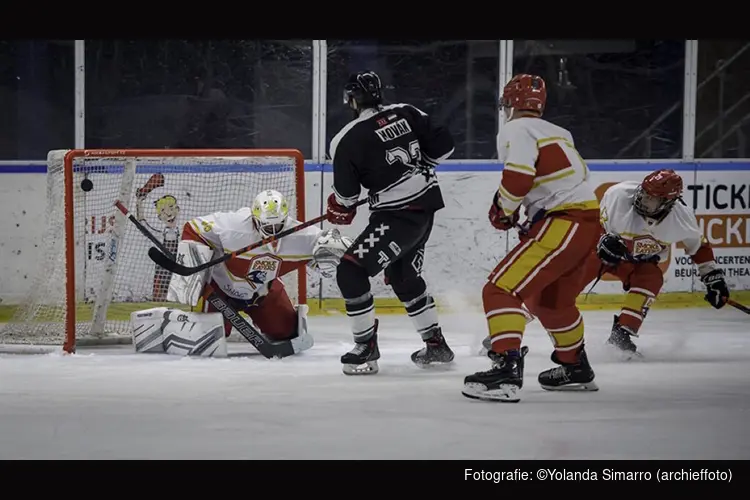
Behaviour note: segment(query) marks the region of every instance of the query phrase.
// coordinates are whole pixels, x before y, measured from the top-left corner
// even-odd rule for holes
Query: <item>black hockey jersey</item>
[[[439,210],[445,206],[434,168],[438,163],[451,155],[454,149],[454,140],[446,128],[433,124],[427,114],[410,104],[393,104],[365,110],[357,118],[346,125],[331,141],[330,148],[334,178],[333,188],[337,201],[344,206],[351,206],[359,199],[362,187],[368,190],[370,211],[408,209]]]

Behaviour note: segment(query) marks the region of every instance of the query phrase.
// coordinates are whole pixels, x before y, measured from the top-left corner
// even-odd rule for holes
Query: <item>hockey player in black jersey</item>
[[[386,281],[403,304],[425,346],[411,355],[412,361],[419,366],[452,362],[454,354],[444,339],[439,323],[436,305],[421,275],[426,244],[432,229],[435,212],[445,206],[434,170],[439,162],[452,154],[455,145],[448,129],[433,124],[427,114],[408,104],[383,105],[381,79],[373,71],[364,71],[350,76],[344,91],[344,103],[352,109],[355,117],[331,141],[330,154],[333,165],[333,192],[327,200],[327,216],[330,223],[344,225],[351,224],[356,214],[356,203],[363,187],[368,190],[370,216],[368,225],[347,250],[337,269],[337,283],[344,299],[354,338],[355,348],[341,357],[344,374],[377,374],[380,355],[378,344],[378,323],[375,314],[369,279],[384,271]]]

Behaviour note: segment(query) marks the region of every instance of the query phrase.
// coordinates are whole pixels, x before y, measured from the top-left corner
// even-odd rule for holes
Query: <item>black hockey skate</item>
[[[558,359],[554,351],[551,357],[552,361],[560,366],[541,372],[538,377],[539,383],[543,389],[550,391],[598,391],[598,385],[594,382],[595,374],[588,361],[586,353],[582,346],[579,351],[579,359],[577,363],[571,364],[562,363]]]
[[[377,339],[378,321],[376,318],[374,332],[372,336],[367,342],[359,343],[355,343],[355,347],[349,352],[345,354],[340,358],[343,365],[343,373],[347,375],[370,375],[378,373],[379,369],[377,360],[380,358],[380,354]]]
[[[487,354],[492,361],[492,369],[477,373],[465,377],[462,393],[465,397],[477,400],[515,403],[520,401],[519,392],[523,385],[524,358],[528,351],[528,347],[524,346],[519,350],[510,351],[500,354],[490,350]]]
[[[608,344],[615,347],[623,353],[628,358],[635,356],[642,356],[637,350],[637,347],[631,338],[638,336],[627,328],[619,324],[619,316],[615,314],[612,330],[610,336],[607,341]]]
[[[441,328],[436,327],[432,337],[424,341],[426,346],[421,349],[411,354],[411,359],[418,367],[427,367],[433,365],[441,365],[451,363],[454,358],[454,354],[443,337]]]

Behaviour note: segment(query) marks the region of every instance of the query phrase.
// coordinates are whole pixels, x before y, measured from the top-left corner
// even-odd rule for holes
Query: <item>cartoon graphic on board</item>
[[[153,190],[164,186],[164,174],[153,174],[143,186],[136,191],[136,218],[150,230],[156,234],[161,233],[164,246],[172,253],[176,253],[180,232],[177,219],[181,211],[176,198],[173,194],[166,194],[153,201],[158,220],[163,224],[162,229],[157,229],[146,219],[143,206],[148,196]],[[153,301],[164,303],[172,274],[160,267],[156,266],[153,284]]]

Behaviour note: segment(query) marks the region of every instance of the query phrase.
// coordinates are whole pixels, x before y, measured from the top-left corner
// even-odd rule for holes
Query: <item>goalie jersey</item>
[[[286,236],[276,241],[237,256],[212,268],[208,282],[214,281],[222,291],[232,298],[249,301],[256,293],[266,295],[270,282],[298,269],[303,269],[312,258],[313,249],[322,229],[312,226]],[[252,224],[251,209],[247,207],[231,212],[218,212],[205,216],[194,218],[184,225],[182,239],[202,243],[210,247],[214,252],[214,258],[226,252],[231,252],[260,241],[264,238]],[[285,225],[285,230],[300,225],[299,221],[289,218]]]
[[[349,207],[358,201],[362,187],[368,189],[371,211],[416,208],[426,210],[439,210],[445,206],[434,169],[439,162],[451,155],[454,149],[453,138],[446,128],[433,124],[427,114],[410,104],[393,104],[374,109],[366,109],[355,119],[346,125],[331,141],[330,150],[334,175],[333,191],[339,204]]]
[[[658,255],[663,263],[673,242],[684,244],[686,253],[692,257],[702,274],[713,270],[715,266],[713,251],[703,234],[692,211],[680,200],[674,204],[668,215],[660,222],[643,217],[636,212],[633,204],[635,193],[641,183],[634,181],[625,181],[611,186],[603,195],[600,207],[600,219],[604,231],[611,234],[616,234],[623,238],[633,256],[643,256]]]

